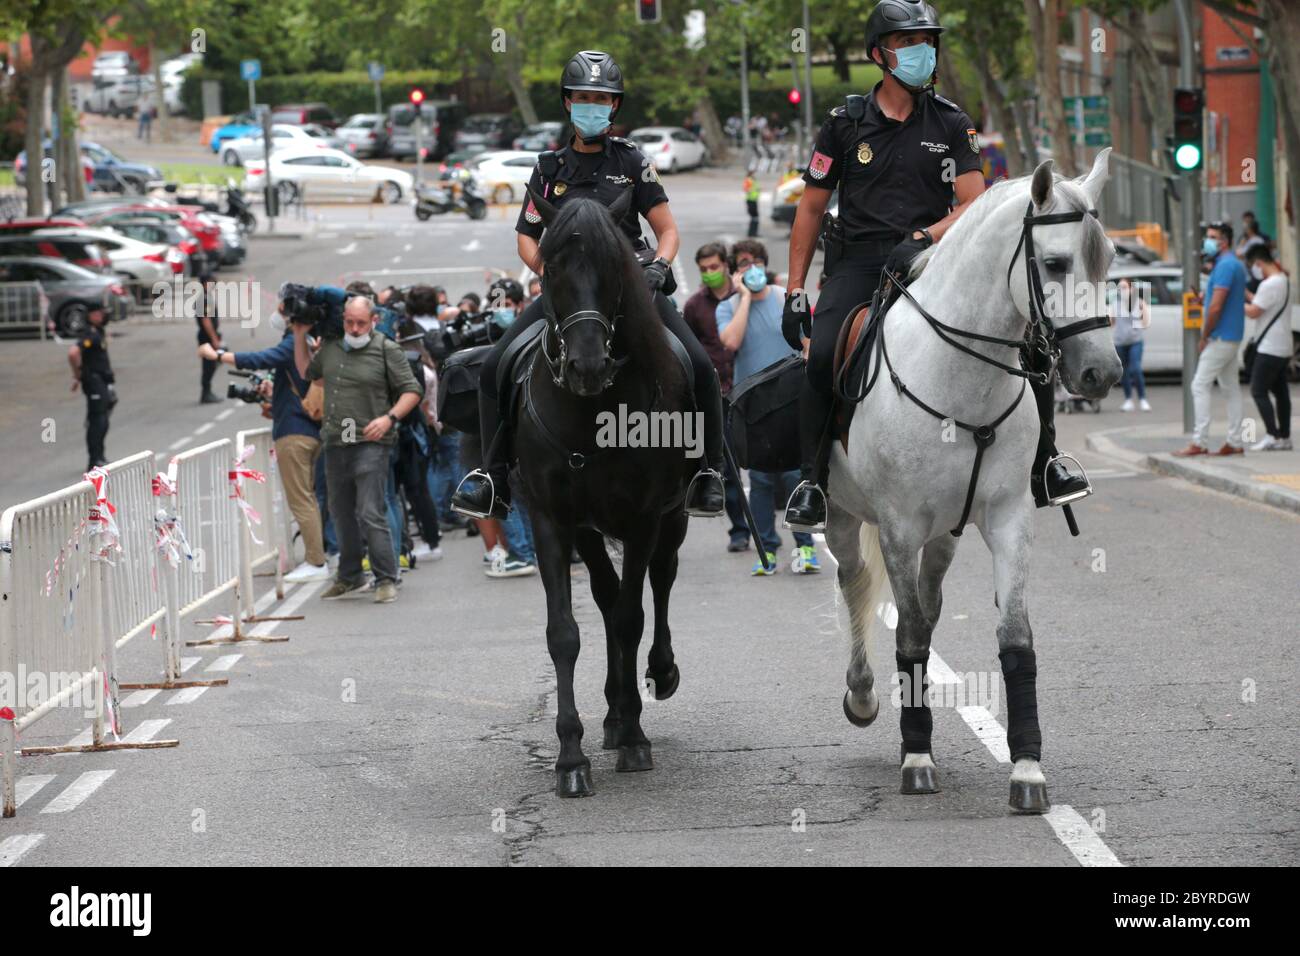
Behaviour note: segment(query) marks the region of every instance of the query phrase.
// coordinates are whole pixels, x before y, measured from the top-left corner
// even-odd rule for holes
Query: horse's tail
[[[840,584],[850,616],[852,649],[851,653],[855,658],[860,656],[865,662],[877,632],[889,629],[890,623],[884,620],[890,608],[882,607],[892,596],[880,543],[878,526],[863,521],[860,529],[859,544],[863,566],[853,578]]]

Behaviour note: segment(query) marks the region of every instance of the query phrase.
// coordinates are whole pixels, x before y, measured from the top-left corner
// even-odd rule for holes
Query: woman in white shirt
[[[1128,413],[1134,409],[1133,394],[1136,390],[1141,411],[1149,413],[1152,409],[1146,398],[1145,383],[1142,368],[1142,357],[1144,345],[1144,330],[1150,326],[1150,309],[1145,297],[1135,292],[1129,279],[1122,278],[1118,280],[1115,301],[1111,310],[1111,321],[1115,345],[1123,366],[1122,385],[1125,397],[1121,410]]]
[[[1267,431],[1266,435],[1251,447],[1253,451],[1293,449],[1290,433],[1291,404],[1287,376],[1288,365],[1294,349],[1290,318],[1290,298],[1289,277],[1273,258],[1267,244],[1251,246],[1247,254],[1247,265],[1253,275],[1260,283],[1251,300],[1245,307],[1246,316],[1256,320],[1256,350],[1251,377],[1251,393]]]

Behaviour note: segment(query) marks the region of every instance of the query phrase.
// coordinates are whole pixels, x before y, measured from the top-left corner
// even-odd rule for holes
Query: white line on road
[[[235,653],[236,654],[223,655],[212,662],[206,669],[208,672],[217,671],[229,671],[233,665],[242,658],[243,654]]]
[[[413,243],[406,243],[403,248],[403,252],[410,252],[413,248]],[[401,235],[400,231],[398,234]]]
[[[115,770],[85,771],[78,778],[41,810],[41,813],[62,813],[74,809],[88,798],[114,774]]]
[[[971,705],[957,708],[959,714],[997,760],[1003,764],[1011,764],[1011,757],[1004,730],[996,718],[983,706]]]
[[[1082,816],[1070,806],[1057,804],[1044,816],[1061,841],[1084,867],[1119,867],[1123,865]]]
[[[215,422],[208,422],[197,427],[193,433],[196,437],[204,434],[215,426]]]
[[[122,738],[123,743],[144,743],[149,742],[164,728],[171,723],[171,719],[152,719],[143,721],[135,728]]]
[[[166,705],[176,705],[189,703],[195,700],[209,689],[205,686],[182,688],[174,694],[166,701]]]
[[[292,614],[304,603],[319,590],[323,588],[326,582],[311,582],[303,585],[292,595],[286,598],[283,604],[277,608],[277,616],[287,616]],[[279,622],[269,621],[256,625],[250,633],[256,636],[265,636],[271,633]]]
[[[181,662],[180,671],[183,673],[187,671],[202,660],[202,658],[197,656],[191,657],[182,657]]]
[[[336,250],[339,255],[348,255],[354,252],[357,247],[357,243],[354,241],[343,247]]]
[[[80,747],[88,745],[93,742],[93,727],[88,727],[72,738],[66,746],[71,747]]]
[[[16,798],[16,804],[19,808],[46,785],[56,777],[52,774],[45,775],[32,775],[19,778],[16,782],[15,792]]]
[[[14,865],[28,852],[44,840],[45,834],[19,834],[7,838],[0,843],[0,867],[6,867]]]
[[[124,708],[142,706],[152,700],[161,690],[155,688],[153,689],[144,689],[136,690],[121,700],[120,706]]]
[[[193,440],[192,436],[184,436],[168,446],[168,451],[176,451],[188,444]]]
[[[271,588],[254,602],[254,615],[260,614],[272,603],[276,600],[275,590]],[[215,627],[209,635],[209,639],[218,639],[228,637],[233,634],[233,627],[229,624],[224,624]],[[286,584],[286,589],[294,586]]]
[[[217,414],[216,419],[218,421],[224,420],[233,414],[236,408],[231,407]]]
[[[391,261],[395,264],[402,261],[402,255],[398,255],[393,257]]]
[[[477,252],[481,247],[481,242],[477,239],[472,239],[470,242],[460,247],[464,252]]]

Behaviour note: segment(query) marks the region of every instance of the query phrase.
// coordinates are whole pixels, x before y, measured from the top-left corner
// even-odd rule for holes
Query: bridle
[[[578,323],[593,321],[599,323],[604,330],[606,355],[612,359],[613,342],[617,321],[623,317],[623,293],[620,287],[613,320],[598,310],[578,310],[560,318],[555,312],[544,275],[540,279],[542,287],[541,298],[547,328],[542,338],[540,349],[555,385],[564,388],[563,372],[567,357],[566,333]],[[602,390],[612,384],[618,372],[631,358],[626,356],[619,359],[613,359],[608,376],[601,383]],[[558,343],[558,354],[554,358],[547,346],[548,338],[553,336]],[[580,234],[575,232],[571,238],[580,238]]]
[[[888,369],[891,381],[897,391],[929,414],[970,432],[976,443],[976,454],[961,517],[949,534],[960,537],[972,507],[984,451],[995,441],[996,430],[1014,411],[1024,396],[1026,379],[1041,385],[1048,383],[1059,360],[1061,341],[1076,335],[1109,326],[1109,318],[1101,316],[1080,320],[1057,329],[1047,317],[1044,308],[1044,295],[1033,238],[1033,226],[1080,222],[1088,215],[1098,217],[1095,209],[1034,216],[1032,198],[1023,218],[1020,237],[1008,267],[1006,281],[1010,290],[1012,270],[1023,249],[1026,261],[1026,281],[1030,316],[1023,339],[1003,338],[956,328],[941,322],[922,307],[896,274],[887,269],[883,271],[881,288],[875,293],[879,299],[887,283],[892,283],[920,314],[943,341],[959,350],[1022,380],[1022,386],[1013,402],[993,421],[982,425],[974,425],[944,414],[924,402],[906,387],[892,365],[885,342],[883,300],[875,303],[876,311],[873,322],[880,323],[876,338],[876,350],[879,354],[875,369],[857,399],[861,400],[871,389],[882,365]],[[953,336],[1019,349],[1025,348],[1048,356],[1047,371],[1038,372],[1003,363],[957,341]]]

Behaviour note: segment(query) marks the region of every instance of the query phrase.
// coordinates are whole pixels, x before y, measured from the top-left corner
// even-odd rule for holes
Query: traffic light
[[[660,21],[661,14],[660,5],[660,0],[637,0],[638,10],[638,21],[641,23],[656,23]]]
[[[421,108],[425,98],[423,90],[419,88],[413,88],[409,94],[409,99],[417,116],[422,112]]]
[[[1181,171],[1193,171],[1202,167],[1204,148],[1203,115],[1204,107],[1204,91],[1199,88],[1176,88],[1174,94],[1173,140],[1172,144],[1174,165]]]
[[[798,106],[801,101],[801,95],[800,90],[797,88],[791,88],[787,98],[789,103],[793,106]]]

